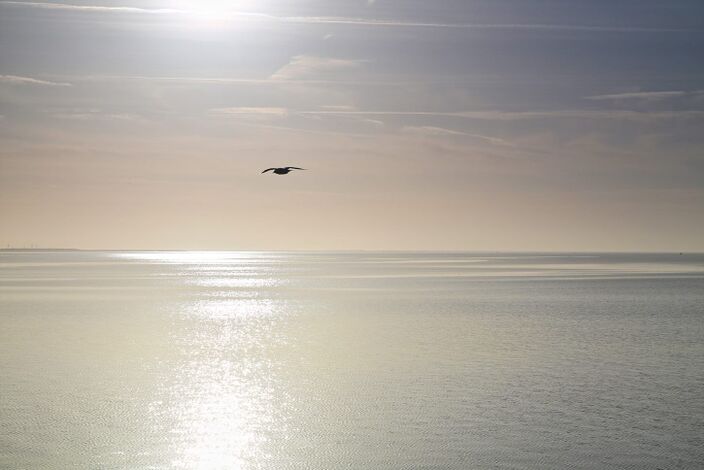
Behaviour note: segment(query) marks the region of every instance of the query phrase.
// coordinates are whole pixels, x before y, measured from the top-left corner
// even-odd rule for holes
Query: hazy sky
[[[704,3],[700,0],[243,0],[239,1],[75,0],[64,2],[0,1],[0,244],[90,248],[281,249],[637,250],[704,251]],[[262,169],[288,164],[311,169],[286,176],[260,175]]]

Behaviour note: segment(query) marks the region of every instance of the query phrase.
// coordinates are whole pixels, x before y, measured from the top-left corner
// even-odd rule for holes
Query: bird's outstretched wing
[[[270,171],[277,169],[275,168],[269,168],[267,169],[263,171],[262,170],[262,174],[267,172]]]
[[[293,169],[301,170],[305,170],[304,168],[294,167],[288,166],[290,167],[285,167],[285,168],[290,170]]]

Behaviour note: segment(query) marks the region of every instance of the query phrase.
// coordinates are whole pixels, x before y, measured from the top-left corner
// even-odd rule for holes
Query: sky
[[[29,246],[98,249],[604,251],[704,251],[704,2],[685,0],[286,0],[86,0],[30,2],[0,0],[0,248]],[[290,165],[308,169],[284,176],[260,173],[265,168]]]

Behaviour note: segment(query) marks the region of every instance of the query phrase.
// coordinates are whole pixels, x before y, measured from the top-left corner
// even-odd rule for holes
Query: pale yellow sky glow
[[[704,44],[704,32],[689,13],[666,11],[659,15],[629,2],[611,9],[568,6],[546,9],[538,5],[454,1],[428,2],[256,1],[83,1],[67,2],[0,2],[0,246],[27,246],[132,249],[308,249],[547,250],[704,251],[704,98],[704,65],[695,58]],[[260,173],[265,167],[296,165],[309,170],[282,176]]]

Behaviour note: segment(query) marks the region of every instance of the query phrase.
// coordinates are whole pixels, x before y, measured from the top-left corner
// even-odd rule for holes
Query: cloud
[[[105,120],[118,121],[148,122],[146,118],[140,114],[101,109],[92,107],[51,107],[40,110],[56,119],[86,121],[107,121]]]
[[[280,76],[273,79],[273,75],[266,78],[243,78],[219,77],[151,76],[123,75],[91,75],[75,76],[66,77],[74,81],[123,81],[127,80],[134,81],[159,82],[167,83],[172,82],[178,82],[209,85],[245,84],[278,86],[287,84],[358,85],[370,86],[374,85],[385,86],[405,84],[426,84],[430,81],[426,79],[413,81],[405,80],[363,80],[341,77],[331,77],[327,79],[301,78],[292,78],[288,79]],[[360,60],[360,65],[365,62]]]
[[[68,87],[72,85],[69,83],[59,82],[55,82],[37,79],[29,77],[18,76],[12,75],[0,75],[0,83],[4,83],[14,85],[26,85],[47,86]]]
[[[430,126],[406,126],[401,129],[402,132],[412,134],[434,136],[457,136],[468,137],[479,140],[498,145],[514,145],[509,142],[502,139],[478,134],[474,134],[445,128]]]
[[[385,125],[384,121],[366,118],[361,120],[361,122],[372,125],[372,126],[377,128],[381,128],[385,126]]]
[[[298,55],[291,58],[290,62],[282,67],[271,75],[270,80],[292,80],[313,79],[328,76],[332,73],[342,72],[352,70],[360,67],[364,61],[359,60],[341,59],[337,59],[304,55]]]
[[[219,84],[258,84],[271,83],[269,79],[247,78],[215,77],[205,77],[151,76],[125,75],[88,75],[84,76],[72,76],[72,80],[103,81],[122,81],[129,80],[133,81],[162,82],[176,82],[210,84],[218,85]]]
[[[613,26],[562,24],[545,24],[535,23],[531,24],[501,23],[448,23],[414,22],[394,20],[379,20],[368,18],[324,16],[275,16],[262,13],[232,10],[219,12],[220,17],[240,17],[255,20],[276,21],[290,23],[373,26],[384,27],[429,28],[520,30],[535,30],[558,31],[632,33],[703,33],[703,29]],[[0,1],[0,5],[31,8],[93,12],[131,13],[144,14],[164,14],[199,15],[199,10],[177,9],[155,9],[124,6],[80,5],[65,3]]]
[[[462,136],[467,135],[466,133],[459,131],[443,128],[431,126],[406,126],[402,128],[402,132],[406,133],[426,135],[437,136]]]
[[[148,9],[135,7],[119,6],[114,7],[99,5],[80,5],[59,3],[37,2],[3,1],[0,1],[0,5],[56,10],[66,10],[92,12],[108,12],[141,13],[157,14],[170,13],[183,13],[187,12],[186,10],[168,9]]]
[[[225,108],[215,108],[210,110],[210,113],[218,115],[238,117],[245,117],[261,119],[276,118],[281,118],[286,117],[289,113],[286,108],[278,107],[229,107]]]
[[[145,121],[142,117],[135,114],[127,113],[119,113],[87,112],[84,113],[77,112],[73,113],[56,113],[51,116],[61,119],[85,121],[94,120],[104,120],[127,121]]]
[[[704,94],[704,91],[695,91],[691,92],[685,91],[654,91],[650,92],[634,92],[614,94],[595,95],[586,97],[586,99],[599,101],[600,100],[622,100],[635,99],[652,101],[688,95],[695,95]]]
[[[311,78],[318,78],[334,73],[355,69],[360,67],[363,61],[357,60],[318,57],[316,56],[298,55],[291,58],[290,62],[279,69],[269,77],[273,80],[295,80]]]
[[[324,110],[333,111],[340,111],[344,112],[349,111],[355,111],[356,107],[355,106],[347,105],[323,105],[319,107]]]
[[[482,120],[507,121],[537,119],[563,119],[567,118],[580,119],[608,119],[638,121],[649,121],[673,119],[699,119],[704,118],[704,111],[680,111],[644,112],[625,110],[606,110],[602,111],[588,110],[558,110],[554,111],[471,111],[446,112],[426,111],[301,111],[300,114],[326,115],[324,114],[337,115],[382,116],[426,116],[449,117]]]
[[[535,23],[531,24],[509,23],[447,23],[413,22],[393,20],[379,20],[367,18],[320,16],[297,16],[295,17],[270,17],[282,21],[295,23],[353,25],[368,26],[402,27],[421,28],[471,29],[522,30],[569,31],[584,32],[608,32],[629,33],[674,32],[672,33],[704,32],[704,30],[696,29],[669,28],[623,27],[591,25],[561,24],[543,24]]]
[[[83,5],[64,3],[34,2],[7,1],[0,1],[0,6],[20,7],[44,10],[65,11],[74,12],[97,13],[132,14],[157,15],[171,15],[192,18],[196,18],[203,15],[203,10],[193,9],[151,8],[145,8],[129,6]],[[280,18],[261,13],[236,10],[230,10],[226,11],[218,11],[217,16],[221,19],[229,19],[272,20],[281,20]]]

